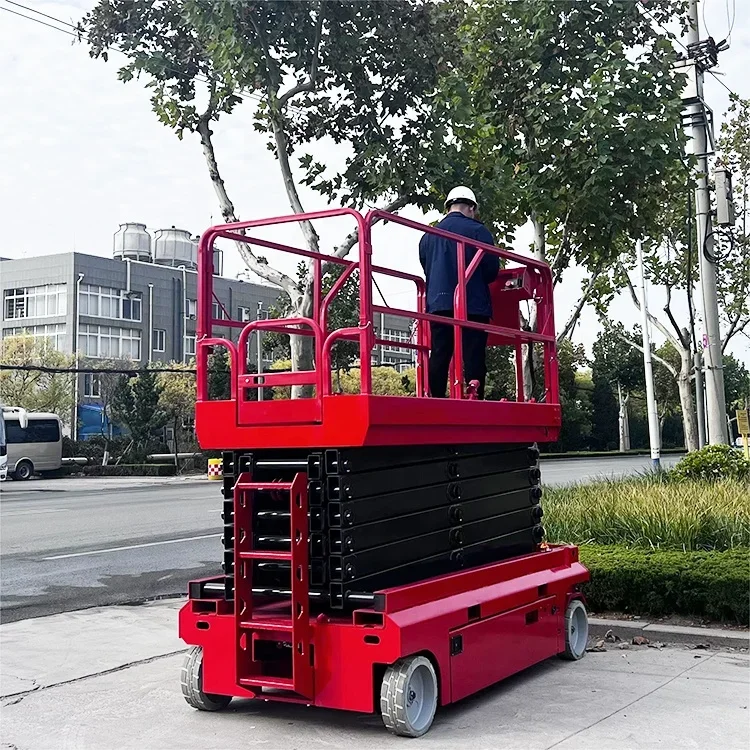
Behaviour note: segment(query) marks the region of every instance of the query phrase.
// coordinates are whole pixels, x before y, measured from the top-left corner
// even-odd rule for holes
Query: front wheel
[[[30,479],[33,474],[33,464],[28,460],[22,460],[17,465],[13,476],[16,480],[23,481]]]
[[[226,708],[233,697],[205,693],[203,689],[202,676],[202,648],[193,646],[189,651],[185,658],[181,672],[181,687],[183,696],[188,704],[193,708],[204,711],[216,711]]]
[[[428,731],[433,722],[437,707],[438,693],[438,684],[436,672],[431,662],[425,656],[412,656],[400,660],[387,668],[381,687],[380,706],[384,724],[394,734],[406,737],[420,737]]]
[[[565,614],[565,650],[560,654],[561,658],[572,661],[581,659],[585,654],[587,645],[589,628],[587,611],[582,601],[574,598],[569,604]]]

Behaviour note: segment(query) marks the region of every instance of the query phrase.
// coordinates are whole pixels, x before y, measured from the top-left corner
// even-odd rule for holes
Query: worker
[[[421,239],[419,247],[420,260],[427,282],[426,312],[448,318],[454,318],[454,294],[458,280],[456,241],[426,233]],[[476,217],[478,203],[472,190],[464,185],[451,190],[445,202],[446,216],[437,224],[437,228],[494,246],[492,234]],[[431,345],[428,376],[430,396],[445,399],[450,365],[454,350],[454,326],[430,321]],[[485,252],[478,267],[466,285],[466,296],[468,320],[479,323],[489,323],[492,313],[489,284],[496,279],[499,271],[499,256]],[[467,384],[476,383],[476,397],[483,398],[486,378],[486,358],[487,332],[475,329],[463,328],[462,339],[464,375]],[[466,268],[478,250],[475,247],[465,245]]]

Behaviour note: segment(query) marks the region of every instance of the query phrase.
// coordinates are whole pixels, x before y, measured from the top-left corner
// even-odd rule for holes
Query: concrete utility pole
[[[642,321],[642,342],[644,357],[644,364],[647,404],[650,449],[653,467],[658,470],[660,466],[660,431],[653,377],[651,346],[649,331],[649,323],[645,274],[642,245],[641,239],[636,242],[637,259],[639,270],[640,282],[639,286]]]
[[[716,259],[713,253],[713,239],[708,178],[708,129],[711,125],[708,120],[703,102],[703,83],[705,67],[705,57],[713,54],[715,59],[716,49],[713,40],[707,40],[714,49],[709,48],[705,56],[700,44],[698,13],[698,0],[689,0],[690,28],[688,32],[688,45],[689,55],[695,62],[695,93],[697,101],[688,105],[688,120],[692,137],[692,150],[697,159],[696,214],[696,223],[702,305],[707,344],[704,350],[706,396],[706,423],[709,444],[726,444],[728,440],[722,354],[718,310],[716,268]]]

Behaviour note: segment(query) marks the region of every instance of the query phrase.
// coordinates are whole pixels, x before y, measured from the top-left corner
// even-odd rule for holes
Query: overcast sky
[[[109,63],[91,60],[84,46],[73,43],[72,37],[5,11],[0,11],[0,212],[2,223],[0,256],[16,258],[74,250],[95,255],[111,255],[112,236],[122,222],[142,221],[152,230],[174,225],[197,234],[221,219],[196,136],[179,141],[169,129],[160,125],[151,111],[148,92],[140,83],[121,84],[115,74],[124,57],[114,52]],[[215,127],[215,143],[225,181],[243,219],[288,213],[288,205],[275,161],[251,126],[251,105],[245,105]],[[747,67],[750,56],[750,1],[736,0],[736,17],[729,50],[720,55],[720,80],[744,98],[750,97]],[[378,264],[418,272],[417,236],[390,227],[376,233],[375,257]],[[56,2],[19,0],[22,4],[67,22],[74,22],[96,4],[91,0]],[[556,319],[562,324],[576,300],[583,274],[572,268],[556,294]],[[708,32],[717,40],[725,38],[728,27],[727,10],[735,0],[704,0]],[[705,95],[717,118],[716,132],[728,105],[728,91],[711,76],[706,76]],[[390,305],[411,307],[411,294],[403,284],[380,284]],[[596,316],[586,311],[574,337],[590,348],[597,335]],[[620,298],[612,307],[613,317],[631,326],[638,316],[629,299]],[[730,350],[750,366],[750,338],[737,336]],[[227,270],[234,276],[242,266],[233,248],[226,246]],[[308,211],[325,207],[322,199],[311,193],[302,194]],[[349,228],[337,224],[322,235],[331,244]],[[0,6],[53,24],[46,18],[0,0]],[[662,308],[664,295],[654,288],[649,294],[654,308]],[[515,244],[519,251],[527,248],[530,234],[522,229]],[[324,143],[317,151],[324,158],[334,156]],[[285,234],[291,241],[300,242],[294,232]],[[676,306],[678,314],[685,314],[685,304]]]

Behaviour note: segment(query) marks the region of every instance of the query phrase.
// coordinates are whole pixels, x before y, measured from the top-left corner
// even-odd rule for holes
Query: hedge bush
[[[725,479],[746,480],[750,479],[750,461],[744,458],[741,452],[728,445],[712,445],[690,453],[680,460],[670,474],[672,478],[680,480],[716,481]]]
[[[84,476],[173,476],[176,472],[174,464],[121,464],[119,465],[110,465],[104,466],[100,465],[84,466],[83,470]]]
[[[750,548],[738,548],[722,551],[690,552],[632,549],[617,545],[587,545],[580,548],[580,560],[591,571],[591,580],[584,588],[590,607],[595,611],[617,611],[648,615],[681,614],[735,622],[746,625],[750,619]]]

